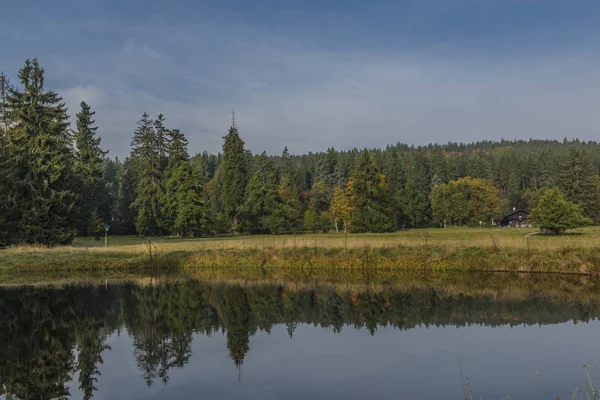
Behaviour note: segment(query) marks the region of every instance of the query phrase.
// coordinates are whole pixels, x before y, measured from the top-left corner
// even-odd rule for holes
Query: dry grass
[[[382,234],[315,234],[293,235],[262,235],[196,239],[153,238],[152,243],[162,252],[233,249],[248,250],[248,249],[313,247],[326,248],[349,248],[403,246],[422,246],[426,243],[433,246],[444,245],[451,249],[466,247],[491,247],[495,245],[505,248],[527,248],[543,250],[564,247],[586,248],[600,246],[600,227],[589,227],[571,231],[569,234],[559,236],[538,234],[538,230],[529,228],[515,229],[498,229],[459,228],[437,229],[417,229],[401,232]],[[146,239],[133,237],[115,237],[109,239],[110,248],[116,248],[124,252],[135,252],[144,251],[147,246]],[[103,243],[81,238],[74,242],[73,247],[87,247],[91,249],[103,248]]]
[[[103,241],[95,241],[90,238],[77,238],[73,245],[51,248],[40,246],[16,246],[0,251],[0,267],[39,266],[58,267],[62,265],[93,268],[100,264],[110,268],[134,264],[157,255],[161,256],[200,253],[221,252],[224,258],[242,258],[244,253],[282,253],[289,254],[288,250],[296,250],[299,255],[317,251],[343,250],[348,252],[364,249],[396,249],[400,248],[415,249],[436,249],[436,257],[445,258],[445,253],[459,253],[463,250],[477,248],[487,251],[493,250],[506,258],[516,251],[528,250],[542,257],[545,252],[568,252],[575,249],[583,250],[597,248],[600,243],[600,226],[578,229],[567,235],[557,236],[537,234],[535,229],[487,229],[471,228],[421,229],[385,234],[323,234],[242,236],[219,238],[185,239],[167,238],[109,237],[109,246],[105,249]]]

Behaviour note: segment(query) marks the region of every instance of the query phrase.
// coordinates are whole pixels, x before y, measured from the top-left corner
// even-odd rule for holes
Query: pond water
[[[549,281],[511,277],[442,281],[397,282],[390,285],[351,285],[211,282],[188,279],[145,279],[124,283],[83,283],[47,287],[21,286],[0,288],[0,394],[22,399],[81,398],[109,399],[122,398],[136,399],[193,398],[224,399],[464,399],[463,382],[484,399],[536,399],[570,398],[580,382],[587,382],[582,364],[594,364],[600,356],[596,343],[600,334],[598,290],[597,282],[554,278]],[[600,375],[590,369],[593,378]]]

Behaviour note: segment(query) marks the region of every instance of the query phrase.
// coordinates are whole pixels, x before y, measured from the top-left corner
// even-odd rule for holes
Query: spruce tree
[[[308,209],[304,212],[304,229],[308,231],[317,232],[325,232],[330,230],[330,217],[328,212],[330,207],[330,200],[324,182],[320,180],[314,183],[308,195],[309,197]]]
[[[9,112],[7,100],[9,92],[9,90],[11,87],[9,79],[5,76],[4,72],[0,72],[0,141],[8,130],[8,122]]]
[[[296,232],[301,229],[302,223],[302,205],[299,199],[299,195],[294,181],[291,176],[286,174],[281,178],[279,186],[279,203],[276,212],[280,217],[282,225],[277,228],[278,233],[289,232]]]
[[[394,226],[393,213],[389,201],[387,184],[384,175],[380,173],[366,148],[362,153],[355,171],[348,184],[348,192],[351,208],[351,230],[355,232],[384,232],[391,231]]]
[[[169,138],[167,148],[168,162],[170,166],[172,164],[177,165],[183,162],[189,161],[189,156],[187,148],[188,144],[188,141],[183,133],[178,129],[168,130],[168,136]]]
[[[135,211],[132,206],[136,196],[134,175],[132,169],[132,164],[130,158],[126,158],[120,167],[117,172],[118,191],[117,195],[116,206],[113,213],[114,226],[111,230],[119,234],[126,234],[128,235],[137,233],[135,224],[136,216]]]
[[[231,225],[228,216],[225,211],[225,207],[223,201],[223,192],[222,165],[216,169],[213,177],[205,186],[205,190],[209,199],[209,214],[212,226],[215,231],[219,233],[225,233],[230,232]]]
[[[448,167],[446,157],[442,149],[438,145],[431,150],[429,157],[431,168],[431,172],[432,186],[435,186],[437,184],[443,184],[448,182]]]
[[[286,145],[283,151],[280,159],[279,166],[279,176],[282,177],[286,175],[290,177],[294,177],[295,171],[294,164],[289,154],[289,151]]]
[[[244,148],[244,141],[240,138],[238,130],[233,122],[228,133],[224,138],[222,167],[220,172],[222,181],[222,202],[224,206],[224,210],[232,225],[234,233],[238,230],[240,213],[244,200],[244,196],[248,182],[248,165],[246,152]]]
[[[401,228],[405,221],[402,204],[404,189],[406,180],[400,156],[395,148],[391,148],[388,154],[383,172],[386,177],[388,184],[391,205],[394,215],[395,228]]]
[[[184,226],[188,225],[181,223],[179,229],[175,227],[182,204],[183,199],[187,202],[186,211],[193,211],[195,207],[204,206],[205,204],[204,194],[199,179],[199,173],[193,169],[192,165],[189,161],[189,157],[187,147],[188,142],[184,135],[177,129],[169,131],[170,138],[168,148],[168,166],[164,177],[165,185],[164,197],[162,200],[163,207],[162,218],[162,227],[166,232],[178,234],[184,236],[193,236],[196,234]],[[204,208],[201,213],[206,217],[208,211]],[[183,218],[187,221],[191,221],[190,218]]]
[[[6,137],[8,130],[8,106],[6,101],[10,84],[3,72],[0,72],[0,170],[8,167],[7,162],[7,148]],[[11,178],[5,174],[0,173],[0,245],[2,245],[7,239],[11,232],[6,231],[6,225],[4,224],[3,209],[8,203],[8,191],[7,193],[8,183],[4,181]]]
[[[406,181],[403,196],[403,211],[409,225],[414,227],[425,224],[429,221],[430,209],[429,198],[431,181],[428,163],[422,148],[418,148],[416,152],[407,160],[406,171]]]
[[[329,148],[326,153],[319,154],[318,157],[319,157],[317,167],[316,175],[317,179],[321,180],[325,183],[328,188],[332,188],[337,182],[335,181],[340,177],[336,177],[336,167],[338,163],[338,154],[334,148]]]
[[[166,206],[170,217],[174,217],[172,227],[170,227],[170,232],[183,237],[198,237],[210,233],[210,225],[208,204],[208,199],[198,179],[198,172],[189,161],[182,161],[174,170],[167,183],[167,201]]]
[[[36,59],[27,60],[19,73],[21,88],[9,88],[6,98],[7,116],[9,129],[5,136],[4,158],[1,170],[4,195],[0,197],[0,212],[3,217],[3,231],[10,234],[0,240],[5,243],[39,243],[49,245],[70,243],[75,235],[74,225],[75,197],[73,191],[73,162],[74,158],[72,138],[68,129],[68,117],[66,108],[60,96],[54,92],[45,90],[44,83],[44,70]]]
[[[207,183],[214,178],[218,164],[217,156],[210,154],[205,150],[201,155],[197,155],[192,158],[192,160],[198,167],[200,172],[200,176],[203,183]]]
[[[343,164],[340,162],[338,162],[335,167],[334,169],[332,183],[333,186],[341,187],[345,187],[347,184],[347,180],[346,171]]]
[[[144,113],[142,117],[137,123],[137,125],[132,142],[132,152],[131,157],[136,169],[137,180],[136,185],[136,191],[137,195],[133,207],[137,213],[136,218],[136,227],[138,234],[147,236],[152,235],[156,235],[161,233],[161,206],[160,201],[163,195],[162,184],[162,169],[163,159],[160,152],[161,145],[152,121],[147,113]]]
[[[108,151],[103,151],[100,145],[101,139],[95,134],[98,128],[94,126],[94,113],[88,104],[81,102],[81,110],[77,115],[77,130],[73,131],[76,148],[75,170],[77,175],[77,226],[78,233],[83,236],[96,235],[93,217],[99,217],[103,222],[107,222],[110,214],[107,206],[109,202],[107,185],[103,175],[103,161]]]
[[[165,125],[165,117],[161,112],[153,122],[154,130],[156,137],[156,151],[160,160],[160,166],[159,168],[161,172],[164,172],[167,167],[168,163],[169,143],[170,135],[173,133],[167,129]]]
[[[595,222],[600,222],[600,184],[598,176],[598,168],[594,166],[587,155],[582,151],[572,147],[562,163],[558,184],[560,190],[567,200],[572,202],[581,207],[586,217],[590,218]]]
[[[273,233],[282,230],[285,223],[283,217],[279,211],[280,204],[279,191],[275,171],[271,161],[264,152],[257,161],[256,171],[251,178],[248,184],[245,199],[245,229],[254,233]]]

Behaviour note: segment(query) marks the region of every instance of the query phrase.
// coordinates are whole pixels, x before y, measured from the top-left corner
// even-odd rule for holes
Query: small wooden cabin
[[[500,225],[503,227],[529,227],[528,218],[530,212],[520,209],[513,209],[513,211],[504,217],[500,221]]]

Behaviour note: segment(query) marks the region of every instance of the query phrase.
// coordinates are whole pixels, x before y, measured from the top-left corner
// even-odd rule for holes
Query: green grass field
[[[219,252],[225,258],[234,254],[241,258],[243,253],[272,251],[299,256],[319,251],[323,254],[342,249],[358,254],[359,250],[368,249],[381,251],[391,249],[434,249],[439,253],[458,252],[468,249],[475,249],[511,252],[525,250],[543,254],[569,249],[589,252],[600,247],[600,227],[585,227],[560,236],[540,234],[535,229],[517,228],[470,228],[418,229],[386,234],[345,234],[263,235],[189,239],[163,237],[145,238],[130,236],[108,236],[108,247],[104,248],[104,240],[97,241],[92,238],[77,238],[71,246],[54,247],[32,246],[16,246],[0,251],[0,267],[19,267],[23,266],[40,267],[59,267],[67,265],[91,266],[104,264],[116,267],[129,265],[140,260],[145,260],[152,255],[157,256],[214,253]]]

